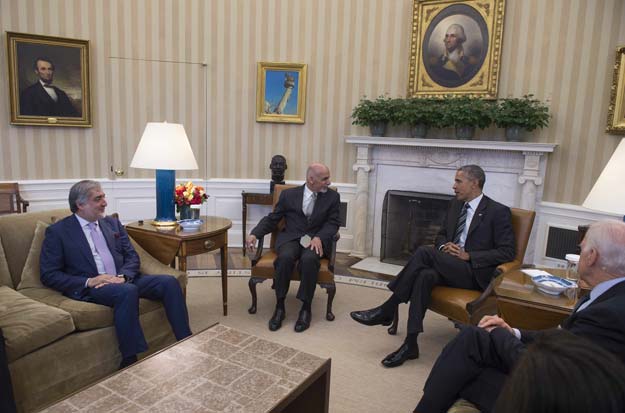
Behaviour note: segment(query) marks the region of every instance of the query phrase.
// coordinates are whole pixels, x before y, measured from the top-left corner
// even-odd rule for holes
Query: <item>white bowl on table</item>
[[[186,231],[197,230],[200,228],[203,223],[203,220],[199,219],[184,219],[186,220],[182,220],[178,221],[178,223],[182,229]]]
[[[546,294],[553,295],[558,295],[570,288],[577,288],[577,284],[575,282],[563,278],[548,274],[549,275],[540,275],[531,277],[532,281],[538,290]]]

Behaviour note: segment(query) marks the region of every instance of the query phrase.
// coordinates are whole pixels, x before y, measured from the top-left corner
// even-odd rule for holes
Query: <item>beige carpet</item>
[[[192,329],[197,331],[217,321],[221,323],[306,352],[332,359],[330,409],[332,413],[355,412],[364,413],[411,412],[421,395],[423,384],[431,367],[442,348],[457,332],[446,318],[430,312],[425,320],[425,333],[419,337],[420,358],[393,369],[384,368],[379,362],[385,355],[399,347],[404,338],[407,305],[400,306],[400,330],[397,336],[388,335],[384,326],[368,327],[356,323],[349,316],[350,311],[368,308],[379,304],[388,297],[389,291],[338,283],[334,304],[335,322],[325,321],[325,308],[327,297],[325,290],[317,289],[313,307],[313,317],[310,329],[302,333],[294,333],[293,328],[299,309],[299,302],[295,297],[297,283],[293,283],[287,301],[287,318],[278,332],[270,332],[266,326],[276,304],[269,280],[258,285],[258,313],[252,316],[247,312],[251,299],[247,285],[248,277],[229,277],[228,316],[223,316],[222,309],[220,277],[192,277],[189,281],[187,297]]]

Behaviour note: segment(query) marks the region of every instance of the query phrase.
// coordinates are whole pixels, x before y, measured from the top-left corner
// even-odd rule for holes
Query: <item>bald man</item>
[[[273,211],[261,220],[246,239],[246,246],[251,253],[255,251],[257,240],[272,232],[284,217],[286,227],[278,234],[275,246],[277,257],[274,263],[274,285],[277,302],[274,313],[269,322],[269,330],[274,331],[279,330],[286,315],[284,303],[289,287],[291,273],[297,263],[301,278],[297,298],[303,302],[294,328],[296,332],[305,331],[310,326],[311,316],[311,304],[314,294],[321,258],[330,252],[331,242],[340,225],[339,213],[340,197],[336,191],[327,190],[331,183],[329,167],[320,163],[313,163],[307,168],[305,185],[281,191],[280,197]]]

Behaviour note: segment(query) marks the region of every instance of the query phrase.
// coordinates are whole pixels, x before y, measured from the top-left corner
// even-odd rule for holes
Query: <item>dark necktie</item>
[[[97,230],[95,221],[87,224],[91,231],[91,235],[96,251],[100,257],[104,266],[106,273],[110,275],[115,275],[117,274],[115,265],[114,260],[107,245],[102,232]]]
[[[581,305],[588,301],[590,298],[590,294],[591,293],[587,294],[583,297],[579,299],[575,306],[574,305],[573,313],[577,312],[577,311]]]
[[[455,244],[459,244],[461,236],[466,224],[467,212],[469,208],[469,204],[465,203],[458,218],[458,221],[454,236],[453,243]]]

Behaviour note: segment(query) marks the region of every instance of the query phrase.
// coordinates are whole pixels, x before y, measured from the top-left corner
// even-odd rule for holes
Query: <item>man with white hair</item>
[[[445,347],[435,363],[425,384],[423,396],[414,411],[420,413],[445,412],[460,397],[472,402],[483,412],[490,412],[506,378],[528,345],[544,332],[513,329],[499,316],[485,316],[476,327],[470,326],[465,328]],[[576,335],[589,340],[612,353],[625,364],[625,223],[616,221],[600,221],[591,225],[581,245],[581,253],[578,269],[580,277],[592,288],[591,293],[580,299],[569,317],[563,321],[561,327]]]
[[[477,71],[478,58],[465,55],[465,51],[463,45],[467,39],[463,26],[455,23],[449,26],[446,32],[443,40],[445,48],[445,52],[440,56],[436,60],[432,66],[433,73],[436,81],[447,87],[454,87],[459,86],[467,81],[474,76]]]

